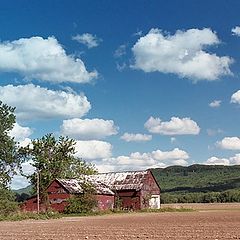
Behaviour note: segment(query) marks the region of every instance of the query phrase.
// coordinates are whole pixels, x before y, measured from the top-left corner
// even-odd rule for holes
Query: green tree
[[[20,166],[20,162],[17,153],[16,143],[13,138],[10,137],[9,132],[13,129],[15,121],[14,108],[4,104],[0,100],[0,214],[7,214],[16,210],[17,206],[14,195],[9,189],[9,185],[11,181],[13,175],[16,174],[16,169]]]
[[[20,162],[18,157],[17,156],[17,151],[16,144],[13,138],[10,137],[9,132],[13,129],[15,121],[15,117],[14,112],[15,108],[13,108],[4,104],[0,101],[0,185],[3,187],[7,187],[11,181],[12,176],[16,173],[16,168],[20,166]]]
[[[96,170],[93,165],[87,163],[81,159],[74,157],[75,149],[75,141],[67,137],[60,136],[57,140],[53,134],[47,134],[41,138],[33,141],[26,147],[19,149],[21,156],[25,161],[31,161],[31,165],[35,168],[35,172],[27,177],[30,179],[31,183],[35,186],[37,181],[36,175],[39,174],[39,187],[41,200],[46,204],[48,202],[47,195],[47,188],[52,181],[57,178],[80,178],[83,173],[87,175],[96,173]]]

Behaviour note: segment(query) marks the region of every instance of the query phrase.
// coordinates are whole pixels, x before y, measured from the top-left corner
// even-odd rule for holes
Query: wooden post
[[[37,174],[37,212],[39,215],[40,209],[40,203],[39,188],[39,172],[35,173]]]

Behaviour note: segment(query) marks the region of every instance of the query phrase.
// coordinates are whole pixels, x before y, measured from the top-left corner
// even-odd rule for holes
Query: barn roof
[[[121,172],[103,173],[95,175],[91,175],[93,182],[97,181],[102,183],[110,187],[111,190],[137,190],[137,191],[141,189],[144,183],[144,181],[148,173],[147,169],[146,171],[135,171]]]
[[[94,186],[97,192],[97,194],[104,195],[114,195],[114,192],[107,186],[103,183],[98,181],[93,181],[90,176],[85,176],[85,179],[57,179],[57,180],[68,192],[72,194],[76,194],[83,193],[83,189],[82,186],[84,182],[88,182]]]

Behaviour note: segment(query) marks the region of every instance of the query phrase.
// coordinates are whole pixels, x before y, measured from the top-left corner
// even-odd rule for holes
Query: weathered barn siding
[[[97,203],[98,210],[102,211],[107,210],[113,209],[114,207],[115,199],[114,195],[96,195]]]
[[[160,208],[160,188],[156,181],[156,180],[150,170],[144,171],[120,172],[107,173],[99,174],[91,176],[93,181],[97,181],[101,182],[110,187],[110,188],[115,194],[115,207],[119,207],[123,209],[136,210],[147,208]]]
[[[106,173],[88,176],[83,176],[83,179],[57,179],[52,182],[48,188],[49,207],[59,212],[63,212],[68,203],[67,199],[74,195],[83,193],[83,183],[90,182],[96,190],[96,197],[99,210],[105,210],[117,208],[132,210],[137,210],[147,208],[160,208],[160,188],[150,170],[145,171],[125,172]],[[30,211],[37,211],[37,204],[36,197],[28,200],[24,205],[24,209]],[[43,206],[41,206],[42,210]]]

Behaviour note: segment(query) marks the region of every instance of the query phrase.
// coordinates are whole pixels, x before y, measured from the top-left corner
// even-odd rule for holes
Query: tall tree
[[[33,185],[36,186],[37,180],[37,174],[39,177],[39,187],[41,199],[44,203],[47,203],[47,188],[52,181],[57,178],[79,178],[83,174],[93,174],[97,172],[93,165],[87,163],[81,159],[74,157],[75,149],[75,141],[67,137],[60,136],[57,140],[53,134],[47,134],[41,138],[33,141],[26,147],[20,149],[19,151],[21,155],[26,161],[30,161],[32,166],[35,168],[35,172],[28,177]]]
[[[15,121],[15,117],[14,112],[15,108],[8,106],[0,101],[0,185],[2,185],[2,187],[7,187],[11,180],[12,174],[16,173],[16,169],[20,164],[19,158],[17,157],[17,153],[16,144],[14,140],[14,139],[9,136],[9,132],[13,129]]]
[[[13,138],[9,137],[9,132],[13,129],[15,121],[14,108],[4,104],[0,100],[0,214],[7,214],[16,210],[17,206],[14,195],[9,189],[9,185],[11,181],[12,176],[16,173],[16,168],[20,166],[20,162],[17,156],[17,151],[16,144]]]

